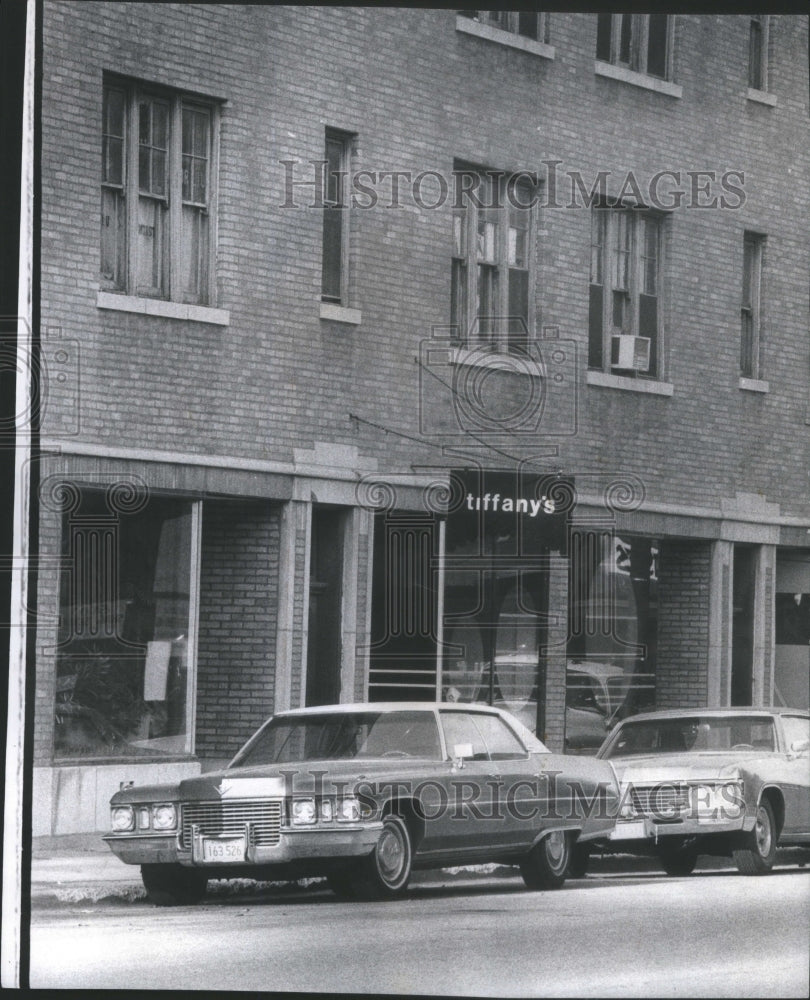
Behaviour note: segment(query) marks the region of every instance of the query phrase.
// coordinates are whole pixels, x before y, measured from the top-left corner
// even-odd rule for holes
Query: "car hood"
[[[449,762],[409,758],[405,759],[321,760],[249,767],[227,768],[188,778],[178,783],[127,787],[114,794],[111,804],[149,802],[165,800],[186,801],[214,800],[232,798],[277,797],[294,794],[320,794],[329,795],[352,794],[358,785],[362,787],[365,783],[418,781],[451,766]]]
[[[634,755],[610,759],[622,784],[631,783],[640,784],[667,781],[694,781],[723,779],[738,777],[743,771],[751,769],[763,756],[756,752],[713,752],[702,752]]]

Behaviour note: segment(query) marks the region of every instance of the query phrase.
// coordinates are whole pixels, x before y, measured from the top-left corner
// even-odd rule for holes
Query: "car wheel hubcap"
[[[545,841],[545,849],[547,859],[551,867],[555,870],[559,870],[565,862],[566,846],[565,835],[561,830],[548,835]]]
[[[765,857],[769,854],[771,846],[771,829],[769,819],[767,813],[764,808],[760,807],[757,812],[756,831],[756,841],[758,850],[761,856]]]
[[[387,881],[395,881],[401,875],[406,859],[406,853],[404,844],[398,832],[393,829],[388,829],[383,832],[377,848],[377,855],[380,872]]]

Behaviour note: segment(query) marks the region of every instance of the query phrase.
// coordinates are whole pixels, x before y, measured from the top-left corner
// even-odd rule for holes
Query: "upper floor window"
[[[535,200],[535,186],[528,174],[507,175],[503,172],[479,170],[472,167],[457,167],[454,173],[455,193],[453,216],[453,249],[451,279],[451,324],[460,340],[468,344],[481,343],[500,351],[521,348],[531,331],[532,209]]]
[[[595,207],[592,211],[589,325],[589,368],[603,371],[656,377],[659,373],[659,348],[662,221],[660,216],[633,208]]]
[[[325,143],[325,159],[323,181],[322,299],[326,302],[344,306],[348,304],[348,249],[349,235],[347,191],[347,182],[351,153],[351,135],[327,129]]]
[[[761,302],[760,298],[763,250],[765,239],[761,234],[746,232],[744,236],[741,317],[741,348],[740,363],[742,376],[755,379],[760,377],[761,316]]]
[[[665,14],[598,14],[596,59],[640,73],[666,80],[671,79],[671,36],[670,17]]]
[[[139,296],[203,305],[211,304],[213,296],[213,270],[215,197],[216,105],[188,96],[135,83],[110,81],[104,85],[102,135],[101,218],[101,279],[104,288]]]
[[[476,20],[484,24],[543,43],[549,43],[549,26],[547,13],[534,10],[513,11],[496,9],[490,10],[462,9],[457,12],[461,15]]]
[[[767,92],[768,86],[768,61],[769,31],[769,16],[760,14],[752,16],[749,25],[748,74],[748,88]]]

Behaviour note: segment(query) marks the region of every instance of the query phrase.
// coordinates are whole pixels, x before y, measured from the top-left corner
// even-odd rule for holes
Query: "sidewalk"
[[[114,856],[102,839],[102,833],[80,834],[34,838],[32,843],[31,896],[33,906],[73,905],[115,900],[129,902],[146,899],[138,866],[126,865]],[[520,877],[515,868],[490,864],[413,873],[410,884],[437,886],[456,884],[463,881],[487,881]],[[591,859],[591,876],[634,876],[663,873],[654,859],[625,855],[608,855]],[[301,891],[310,881],[302,880],[298,885],[287,883],[254,883],[250,880],[237,879],[230,886],[220,882],[215,892],[225,894],[255,890],[264,893],[271,891]],[[785,848],[777,851],[776,864],[792,866],[810,864],[810,854],[800,849]],[[733,862],[720,858],[705,858],[697,870],[734,870]]]

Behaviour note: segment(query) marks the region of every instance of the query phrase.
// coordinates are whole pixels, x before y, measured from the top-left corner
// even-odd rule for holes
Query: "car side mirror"
[[[792,742],[790,746],[790,752],[793,754],[799,754],[807,752],[810,748],[810,740],[806,739],[798,740]]]

